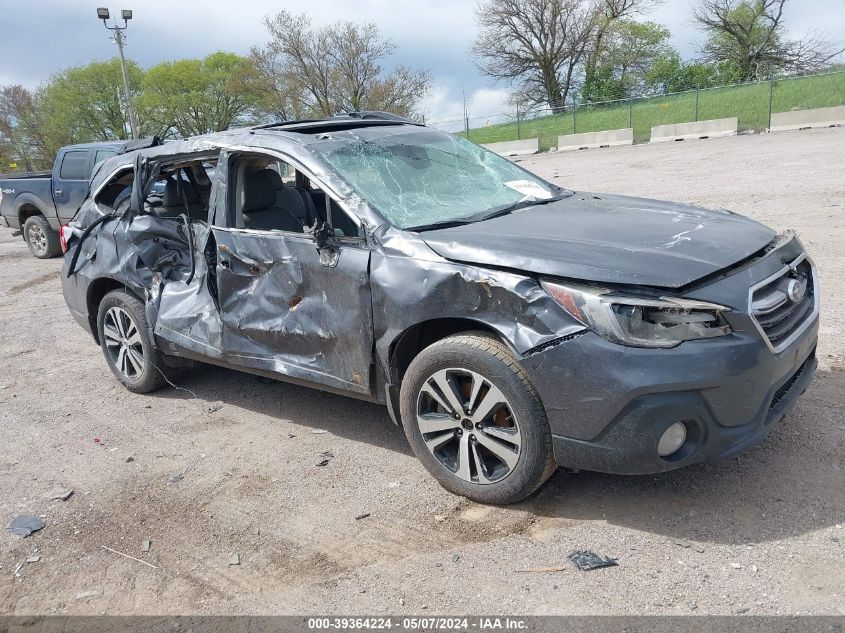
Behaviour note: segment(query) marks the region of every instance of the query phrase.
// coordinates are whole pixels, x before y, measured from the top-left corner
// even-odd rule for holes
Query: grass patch
[[[695,91],[612,103],[571,107],[565,113],[538,117],[520,122],[518,132],[516,121],[470,129],[468,138],[476,143],[487,143],[539,137],[541,152],[555,146],[559,135],[633,127],[635,143],[648,142],[652,126],[731,117],[738,117],[740,131],[762,131],[769,126],[770,83],[764,82],[702,90],[698,96]],[[827,74],[775,81],[771,89],[772,113],[845,105],[845,73]]]

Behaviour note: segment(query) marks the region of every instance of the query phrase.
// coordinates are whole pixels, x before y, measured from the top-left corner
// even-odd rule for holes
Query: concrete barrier
[[[652,127],[650,143],[656,143],[669,142],[673,141],[736,136],[738,129],[738,117],[723,119],[664,125]]]
[[[839,125],[845,125],[845,106],[832,107],[776,113],[772,115],[771,127],[770,131],[774,132],[815,128],[833,127]]]
[[[531,155],[539,153],[539,138],[532,138],[515,141],[511,141],[483,144],[482,147],[506,157]]]
[[[627,128],[625,129],[613,130],[558,136],[558,142],[557,151],[571,151],[583,149],[633,145],[633,128]]]

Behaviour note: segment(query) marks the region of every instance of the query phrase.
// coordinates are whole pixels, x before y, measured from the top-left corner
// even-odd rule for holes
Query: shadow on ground
[[[797,536],[845,521],[845,493],[842,486],[842,460],[845,432],[838,428],[845,423],[838,402],[845,391],[845,371],[819,371],[813,384],[794,409],[763,442],[742,455],[719,464],[693,466],[673,472],[648,476],[618,476],[584,472],[572,475],[559,471],[537,494],[513,508],[550,519],[604,521],[620,526],[673,538],[718,543],[757,543]],[[280,382],[270,382],[242,373],[214,367],[200,366],[182,375],[176,383],[195,392],[200,398],[223,403],[272,417],[280,417],[305,426],[324,429],[348,440],[362,442],[412,456],[402,431],[393,424],[384,406]],[[160,398],[191,398],[186,392],[168,389],[154,394]]]

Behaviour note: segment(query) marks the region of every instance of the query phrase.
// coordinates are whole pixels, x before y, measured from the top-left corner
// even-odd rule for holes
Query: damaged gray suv
[[[449,490],[484,503],[513,503],[534,492],[557,467],[623,474],[653,473],[729,457],[763,439],[809,385],[816,366],[819,296],[816,271],[799,240],[732,213],[671,203],[564,190],[465,140],[380,113],[357,113],[316,121],[287,122],[166,143],[138,142],[102,164],[92,179],[88,198],[62,236],[67,248],[62,278],[65,298],[73,316],[97,341],[114,376],[133,392],[149,392],[164,385],[169,369],[196,360],[385,404],[424,466]]]

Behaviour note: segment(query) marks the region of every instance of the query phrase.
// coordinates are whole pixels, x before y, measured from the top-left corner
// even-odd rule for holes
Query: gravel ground
[[[845,295],[840,285],[845,275],[845,129],[537,156],[522,164],[571,188],[650,196],[731,208],[781,229],[796,228],[820,268],[824,307],[817,379],[792,412],[761,445],[725,463],[647,477],[557,473],[537,496],[512,508],[484,507],[448,494],[427,475],[382,407],[216,368],[200,368],[183,375],[175,387],[147,396],[132,395],[115,382],[95,345],[66,312],[56,276],[61,262],[31,259],[20,239],[0,230],[0,522],[25,513],[43,516],[47,527],[27,539],[0,533],[0,614],[512,613],[517,614],[845,614],[845,462]],[[588,548],[619,559],[619,567],[579,573],[565,559],[570,550]],[[56,487],[75,491],[67,501],[49,499]],[[335,454],[326,467],[316,467],[324,450]]]

